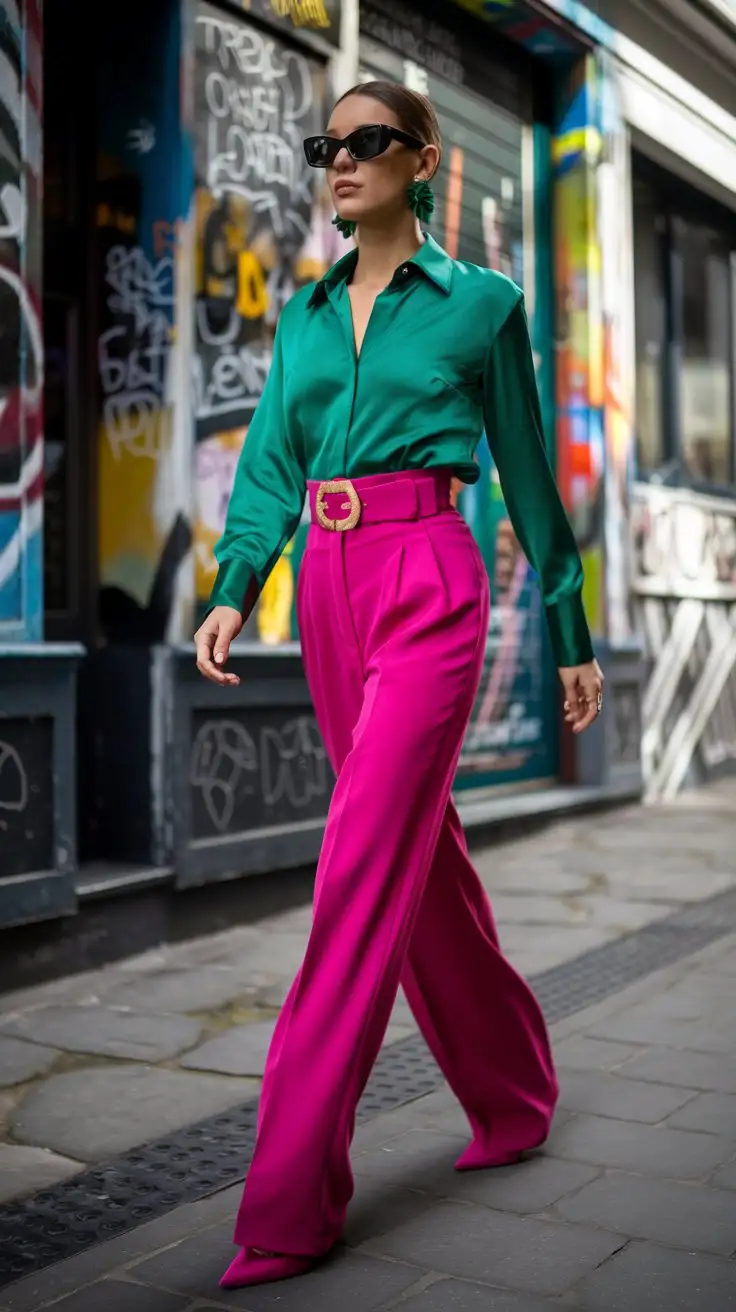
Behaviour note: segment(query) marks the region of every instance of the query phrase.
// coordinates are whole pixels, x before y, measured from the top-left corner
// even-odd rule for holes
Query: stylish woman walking
[[[509,1163],[546,1140],[558,1091],[545,1023],[533,994],[501,954],[491,908],[469,858],[450,789],[480,678],[488,626],[489,594],[486,572],[471,532],[450,501],[451,479],[477,480],[474,450],[485,427],[514,529],[539,577],[570,724],[579,733],[601,710],[602,675],[594,657],[581,602],[581,563],[546,456],[522,293],[497,273],[454,261],[418,225],[431,211],[430,181],[440,160],[440,133],[430,102],[398,85],[372,82],[353,89],[336,106],[325,134],[304,142],[309,164],[326,169],[342,232],[357,231],[358,244],[320,282],[297,293],[280,315],[269,379],[245,441],[221,542],[211,609],[196,637],[198,667],[205,676],[225,686],[238,680],[224,669],[230,648],[277,559],[295,531],[308,490],[313,525],[299,573],[297,605],[304,663],[318,721],[337,778],[317,872],[313,922],[304,960],[279,1017],[264,1076],[257,1139],[234,1235],[240,1251],[221,1282],[227,1286],[253,1284],[303,1273],[339,1239],[353,1187],[349,1153],[358,1101],[380,1048],[401,983],[436,1062],[467,1113],[473,1140],[455,1166],[463,1170]]]

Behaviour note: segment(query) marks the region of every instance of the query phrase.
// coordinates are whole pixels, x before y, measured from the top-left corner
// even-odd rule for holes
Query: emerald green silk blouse
[[[389,285],[377,296],[358,359],[347,287],[358,256],[353,249],[317,283],[301,290],[285,306],[278,321],[272,365],[238,463],[223,535],[214,551],[219,566],[209,605],[229,605],[246,615],[301,519],[307,482],[429,468],[445,468],[467,484],[480,476],[473,454],[485,428],[511,522],[526,556],[539,577],[555,658],[560,667],[592,660],[593,653],[581,596],[583,573],[579,554],[546,454],[539,401],[522,291],[508,279],[493,271],[454,260],[429,236],[415,256],[397,269]]]

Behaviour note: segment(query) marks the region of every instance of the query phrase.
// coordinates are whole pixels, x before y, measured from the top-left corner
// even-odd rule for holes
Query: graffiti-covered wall
[[[0,638],[42,639],[43,588],[42,584],[43,394],[43,341],[41,324],[42,64],[42,29],[40,0],[0,0]]]
[[[603,517],[605,454],[601,253],[597,219],[597,200],[594,168],[601,155],[600,105],[596,64],[593,55],[577,62],[561,90],[557,129],[552,146],[555,171],[554,197],[557,382],[557,465],[560,488],[576,532],[585,570],[585,599],[589,622],[596,633],[605,632],[603,577]]]
[[[128,641],[158,641],[181,635],[184,621],[179,605],[182,568],[190,548],[189,514],[191,449],[188,395],[176,392],[187,341],[179,325],[186,319],[186,221],[190,205],[191,170],[180,118],[181,19],[178,2],[153,6],[139,0],[105,12],[106,38],[97,63],[98,127],[97,198],[99,365],[99,523],[100,617],[107,638]]]
[[[586,573],[584,596],[592,630],[618,644],[630,637],[627,530],[633,437],[633,335],[630,212],[629,145],[618,101],[614,76],[603,57],[590,55],[579,61],[561,86],[557,129],[553,140],[557,381],[557,462],[560,487],[576,532]]]
[[[333,227],[328,195],[304,162],[302,138],[323,127],[325,111],[325,76],[322,64],[271,32],[202,3],[196,14],[194,108],[196,196],[195,335],[193,398],[196,427],[196,472],[195,577],[198,603],[205,604],[216,572],[213,548],[222,531],[235,466],[270,366],[274,331],[281,307],[299,287],[321,275],[343,250]],[[252,635],[276,644],[293,636],[293,568],[302,546],[303,529],[274,570],[250,625]]]

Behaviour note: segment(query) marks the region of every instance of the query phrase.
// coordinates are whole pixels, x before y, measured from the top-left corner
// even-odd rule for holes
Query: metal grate
[[[119,1235],[188,1202],[192,1202],[242,1179],[255,1141],[257,1103],[252,1101],[84,1172],[69,1181],[25,1199],[0,1207],[0,1288],[24,1276],[79,1253],[91,1245]],[[736,929],[736,889],[685,908],[664,919],[531,979],[550,1025],[599,1002],[652,973],[686,957]],[[358,1120],[363,1122],[434,1091],[442,1085],[441,1074],[419,1035],[382,1050],[359,1106]]]

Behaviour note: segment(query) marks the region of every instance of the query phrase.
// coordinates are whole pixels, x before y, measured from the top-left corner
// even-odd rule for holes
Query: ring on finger
[[[600,690],[597,695],[596,706],[597,714],[600,714],[602,712],[603,700],[603,695]]]

